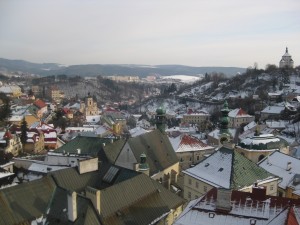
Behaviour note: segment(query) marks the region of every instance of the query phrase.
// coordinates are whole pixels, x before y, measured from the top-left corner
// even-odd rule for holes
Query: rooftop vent
[[[287,162],[287,166],[286,169],[287,171],[291,170],[291,162]]]
[[[218,188],[217,195],[216,210],[219,211],[223,212],[227,212],[231,211],[231,195],[232,193],[230,189],[220,188],[219,190]]]

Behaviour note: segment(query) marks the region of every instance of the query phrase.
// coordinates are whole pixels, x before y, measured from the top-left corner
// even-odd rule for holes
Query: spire
[[[228,127],[229,122],[228,113],[229,113],[228,104],[226,100],[224,103],[223,109],[221,110],[222,116],[221,120],[220,121],[220,134],[225,133],[229,134]]]
[[[157,129],[158,129],[163,133],[165,133],[166,125],[166,119],[165,117],[166,111],[161,105],[156,111],[156,125]]]

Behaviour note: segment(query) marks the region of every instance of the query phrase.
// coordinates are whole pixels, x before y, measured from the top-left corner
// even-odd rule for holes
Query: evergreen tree
[[[27,132],[28,128],[27,127],[27,123],[24,117],[21,124],[21,135],[20,137],[22,144],[25,144],[27,141],[28,136],[27,138]]]

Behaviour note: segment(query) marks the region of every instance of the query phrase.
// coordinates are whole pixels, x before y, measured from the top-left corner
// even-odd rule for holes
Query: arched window
[[[258,162],[262,160],[265,156],[264,155],[260,155],[258,158]]]

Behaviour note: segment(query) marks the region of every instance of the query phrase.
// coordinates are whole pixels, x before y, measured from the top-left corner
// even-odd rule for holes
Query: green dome
[[[158,115],[162,115],[166,113],[166,111],[163,107],[159,107],[156,111],[156,112]]]

